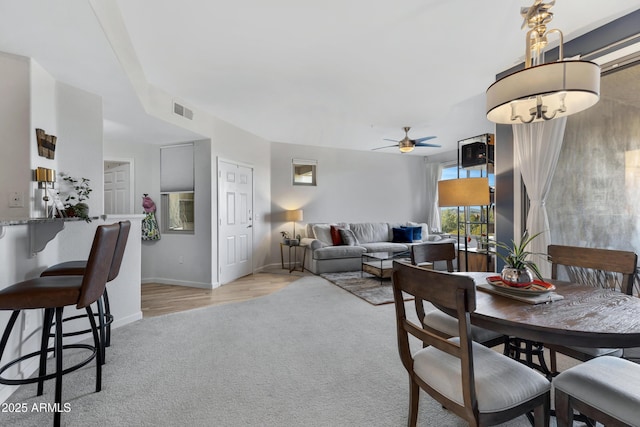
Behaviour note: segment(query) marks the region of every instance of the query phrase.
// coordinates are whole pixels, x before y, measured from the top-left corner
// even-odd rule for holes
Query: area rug
[[[349,292],[359,297],[373,305],[389,304],[394,302],[392,283],[390,279],[382,279],[369,275],[365,273],[363,278],[361,271],[353,271],[349,272],[329,273],[320,274],[320,276]],[[413,297],[405,296],[405,301],[413,299]]]

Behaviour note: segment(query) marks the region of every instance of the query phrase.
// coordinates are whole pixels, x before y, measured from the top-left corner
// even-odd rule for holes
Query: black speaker
[[[494,157],[494,145],[488,145],[483,142],[476,142],[468,144],[462,146],[460,152],[461,159],[460,160],[461,167],[464,168],[493,163]],[[488,163],[487,160],[487,154],[488,156]],[[487,151],[487,146],[488,148],[488,154]]]

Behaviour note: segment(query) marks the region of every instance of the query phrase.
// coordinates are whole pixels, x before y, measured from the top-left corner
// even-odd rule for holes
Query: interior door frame
[[[105,162],[114,162],[129,163],[129,179],[130,193],[129,197],[130,207],[131,212],[129,214],[136,214],[135,203],[135,162],[134,158],[105,157],[104,157],[102,162],[103,168],[103,180],[105,171],[104,166]],[[104,205],[104,194],[102,194],[103,200],[103,207]]]
[[[217,156],[216,159],[216,170],[215,175],[217,182],[217,196],[216,201],[217,205],[216,226],[217,256],[217,266],[216,271],[212,272],[212,277],[216,277],[216,281],[220,287],[221,286],[222,266],[222,242],[220,236],[220,230],[222,221],[221,214],[222,181],[220,176],[221,172],[220,163],[223,162],[251,169],[251,175],[252,179],[251,186],[252,195],[251,200],[251,213],[252,217],[251,238],[252,242],[251,265],[252,275],[255,271],[253,264],[253,256],[255,240],[255,225],[256,221],[255,208],[255,166],[249,163],[241,162]]]

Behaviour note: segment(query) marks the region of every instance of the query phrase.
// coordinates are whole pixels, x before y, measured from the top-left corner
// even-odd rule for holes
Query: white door
[[[218,235],[219,257],[219,280],[221,284],[228,283],[236,279],[253,273],[252,253],[253,235],[253,168],[218,160],[218,173],[219,189],[218,196],[219,216],[218,221],[219,231]]]
[[[130,164],[123,164],[118,166],[112,167],[104,170],[104,208],[105,214],[132,214],[130,200]]]

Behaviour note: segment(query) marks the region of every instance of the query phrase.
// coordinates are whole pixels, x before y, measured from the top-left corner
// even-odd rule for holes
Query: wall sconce
[[[565,61],[563,54],[563,33],[557,29],[547,30],[547,24],[552,20],[553,14],[549,10],[555,2],[546,3],[536,0],[533,6],[520,9],[524,20],[522,27],[526,25],[532,30],[527,31],[525,69],[501,78],[489,87],[486,92],[486,110],[487,119],[496,123],[508,124],[529,123],[549,120],[577,113],[594,105],[599,100],[600,84],[600,67],[592,62],[576,60]],[[545,64],[543,58],[543,49],[548,45],[547,36],[552,33],[557,33],[559,37],[559,61]]]
[[[45,209],[45,218],[49,218],[48,203],[50,199],[48,191],[48,184],[51,183],[51,187],[50,188],[54,189],[54,184],[56,180],[56,175],[55,170],[46,168],[38,167],[35,171],[35,181],[38,182],[38,188],[44,189],[44,194],[43,198]]]

